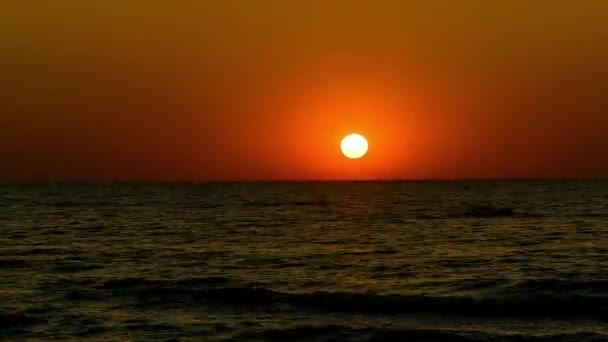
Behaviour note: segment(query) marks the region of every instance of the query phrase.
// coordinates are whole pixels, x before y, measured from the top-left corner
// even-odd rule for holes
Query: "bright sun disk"
[[[342,152],[347,158],[352,159],[358,159],[362,157],[367,153],[368,149],[368,143],[365,137],[357,133],[353,133],[348,135],[342,139],[341,144],[341,148]]]

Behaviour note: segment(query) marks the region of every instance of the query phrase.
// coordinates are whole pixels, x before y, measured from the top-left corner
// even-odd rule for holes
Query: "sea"
[[[608,181],[524,181],[279,182],[188,183],[0,184],[0,340],[13,341],[377,341],[608,341]]]

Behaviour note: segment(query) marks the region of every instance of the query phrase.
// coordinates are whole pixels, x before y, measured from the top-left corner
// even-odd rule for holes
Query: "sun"
[[[367,153],[368,149],[368,143],[365,137],[361,135],[356,133],[352,133],[343,138],[341,142],[341,148],[342,152],[347,158],[352,159],[358,159],[362,157]]]

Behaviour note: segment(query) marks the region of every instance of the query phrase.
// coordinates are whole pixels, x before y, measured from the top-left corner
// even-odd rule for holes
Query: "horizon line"
[[[176,179],[152,179],[148,180],[126,179],[69,179],[47,180],[38,179],[30,180],[0,180],[0,185],[31,185],[54,184],[89,184],[93,185],[98,184],[198,184],[221,183],[366,183],[401,182],[405,183],[428,182],[490,182],[494,181],[499,182],[514,182],[519,181],[526,182],[542,181],[549,182],[572,181],[608,181],[608,177],[515,177],[511,178],[505,177],[474,177],[470,178],[396,178],[392,179],[388,178],[384,179],[220,179],[198,180]]]

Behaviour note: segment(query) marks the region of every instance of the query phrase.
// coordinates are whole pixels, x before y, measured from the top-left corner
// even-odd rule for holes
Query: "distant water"
[[[608,340],[608,182],[500,182],[233,183],[194,184],[0,185],[0,339],[122,341],[126,340],[233,341],[583,341]]]

